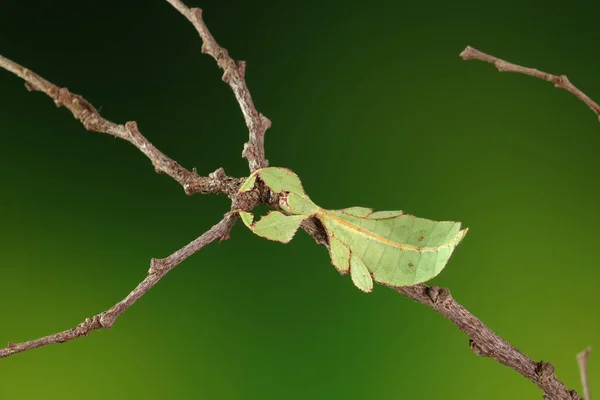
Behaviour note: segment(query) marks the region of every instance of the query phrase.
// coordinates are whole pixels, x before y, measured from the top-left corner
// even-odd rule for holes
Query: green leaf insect
[[[352,207],[339,210],[325,210],[314,204],[306,194],[297,175],[290,170],[284,168],[270,167],[255,171],[240,187],[240,193],[251,190],[259,179],[275,193],[279,194],[279,205],[282,211],[271,211],[255,223],[253,214],[243,211],[239,211],[242,220],[249,229],[259,236],[272,240],[287,243],[291,240],[303,221],[310,218],[317,218],[325,228],[329,241],[331,262],[339,272],[344,274],[349,272],[355,286],[365,292],[372,292],[373,281],[392,286],[407,286],[427,281],[438,275],[447,263],[453,251],[466,234],[468,229],[461,229],[460,222],[443,221],[439,222],[421,218],[399,211],[377,211],[363,207]]]

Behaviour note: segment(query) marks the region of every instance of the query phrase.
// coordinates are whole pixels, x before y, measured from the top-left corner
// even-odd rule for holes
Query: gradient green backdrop
[[[399,209],[427,218],[459,220],[472,229],[434,284],[450,287],[454,296],[485,323],[531,357],[554,362],[558,377],[581,392],[575,354],[590,343],[600,351],[599,282],[600,124],[591,111],[572,96],[540,80],[513,74],[502,74],[486,63],[462,61],[457,55],[467,44],[511,61],[566,75],[593,98],[600,99],[598,3],[578,1],[487,2],[309,1],[206,1],[192,2],[204,8],[207,25],[234,58],[248,61],[247,80],[258,109],[274,122],[267,134],[266,149],[271,165],[290,167],[300,175],[310,196],[323,207],[370,206],[380,210]],[[326,252],[302,232],[287,246],[260,239],[238,224],[228,241],[207,247],[172,272],[119,319],[112,330],[0,360],[0,399],[541,399],[539,389],[510,369],[469,352],[467,337],[439,315],[383,286],[366,296],[333,269]],[[145,276],[151,257],[164,257],[212,226],[230,206],[225,196],[186,196],[174,180],[155,174],[148,160],[131,145],[103,134],[87,132],[65,109],[57,109],[45,95],[25,91],[21,79],[0,70],[0,343],[28,340],[71,327],[120,300]],[[247,175],[247,165],[240,155],[247,132],[236,101],[212,58],[199,53],[201,43],[192,26],[165,1],[3,1],[0,10],[0,53],[85,97],[114,122],[133,120],[155,145],[182,164],[206,174],[221,166],[234,177]],[[600,393],[599,353],[590,358],[591,390]]]

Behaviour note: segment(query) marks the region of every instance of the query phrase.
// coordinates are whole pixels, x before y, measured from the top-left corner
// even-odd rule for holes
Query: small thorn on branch
[[[152,258],[150,262],[150,267],[148,271],[148,274],[155,274],[160,271],[164,269],[164,265],[163,264],[162,259]]]
[[[262,114],[259,114],[260,119],[261,123],[261,129],[264,136],[264,132],[272,126],[272,123],[270,119],[266,117]]]
[[[469,341],[469,345],[472,351],[475,355],[483,357],[487,357],[489,356],[489,352],[485,351],[475,340],[471,339]]]
[[[112,312],[108,311],[107,312],[101,313],[99,317],[99,323],[102,328],[107,329],[111,329],[117,317]]]
[[[434,304],[441,304],[447,301],[451,298],[450,290],[446,288],[440,288],[436,286],[426,288],[426,292],[429,297]]]
[[[221,167],[209,174],[209,178],[216,179],[222,179],[226,177],[226,175],[224,169]]]
[[[36,89],[34,85],[28,82],[25,82],[24,85],[27,91],[32,92],[32,91],[36,91],[39,89]]]
[[[543,361],[541,361],[537,363],[535,371],[536,373],[540,378],[540,379],[545,380],[554,377],[554,368],[553,364]]]
[[[437,302],[438,297],[440,288],[436,286],[430,286],[432,287],[427,287],[425,290],[427,295],[434,304]]]

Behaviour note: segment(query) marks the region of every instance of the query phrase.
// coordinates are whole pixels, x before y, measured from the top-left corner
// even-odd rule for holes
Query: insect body
[[[291,240],[302,222],[309,218],[317,218],[325,228],[329,242],[329,251],[332,263],[343,274],[350,272],[353,283],[364,292],[370,292],[373,287],[373,281],[393,286],[406,286],[427,281],[438,275],[447,263],[453,251],[467,232],[459,222],[445,221],[439,222],[421,218],[399,211],[377,211],[363,207],[352,207],[339,210],[325,210],[314,204],[306,194],[297,175],[285,168],[270,167],[255,171],[240,187],[240,192],[251,190],[259,178],[274,192],[280,194],[280,207],[282,211],[272,211],[255,223],[253,214],[240,210],[241,219],[255,234],[268,239],[286,243]]]

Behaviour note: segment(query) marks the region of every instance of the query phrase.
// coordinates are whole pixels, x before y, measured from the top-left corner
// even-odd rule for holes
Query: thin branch
[[[109,134],[130,142],[149,158],[157,172],[166,174],[170,176],[183,186],[186,193],[190,195],[196,193],[217,193],[224,192],[231,196],[236,191],[239,184],[239,180],[227,177],[221,169],[216,171],[210,177],[200,177],[195,170],[189,171],[160,151],[141,134],[135,121],[128,122],[123,125],[116,124],[101,117],[98,111],[86,100],[82,96],[71,93],[68,89],[59,87],[41,77],[30,70],[0,55],[0,67],[10,71],[24,80],[26,88],[31,91],[40,91],[52,98],[58,107],[63,106],[70,110],[75,118],[79,120],[87,130]]]
[[[591,346],[586,348],[586,349],[577,354],[577,359],[580,371],[581,380],[584,393],[584,400],[591,400],[591,398],[588,380],[587,363],[588,358],[592,350]]]
[[[157,282],[176,266],[205,246],[217,239],[221,241],[229,238],[229,233],[238,218],[238,213],[228,213],[220,222],[196,239],[164,259],[151,259],[151,266],[145,279],[128,295],[122,300],[106,311],[89,318],[74,328],[37,339],[20,343],[9,342],[7,347],[0,349],[0,359],[17,353],[52,344],[63,343],[83,336],[87,336],[90,332],[102,329],[110,329],[118,317],[122,314],[153,287]]]
[[[464,307],[452,298],[449,289],[421,284],[410,286],[388,286],[401,294],[429,307],[451,321],[470,338],[469,342],[471,349],[475,354],[491,358],[507,366],[535,383],[544,392],[545,400],[582,400],[574,390],[570,390],[560,381],[555,377],[553,364],[544,361],[536,362],[521,352],[490,329]],[[308,220],[301,227],[318,243],[330,249],[325,229],[316,219]]]
[[[202,10],[198,8],[189,8],[181,0],[166,0],[191,22],[198,32],[203,42],[202,52],[210,55],[216,60],[218,65],[224,72],[222,78],[232,89],[242,111],[249,133],[249,141],[244,146],[242,156],[248,160],[251,172],[269,165],[265,158],[264,143],[265,132],[271,125],[271,121],[257,111],[245,81],[245,71],[246,65],[244,61],[234,61],[228,54],[227,50],[218,45],[202,19]]]
[[[393,289],[428,306],[448,318],[470,337],[471,348],[477,354],[490,357],[515,370],[532,381],[543,390],[546,399],[581,399],[574,391],[569,391],[564,384],[555,377],[552,365],[543,361],[536,363],[493,332],[452,298],[448,290],[424,285],[416,285],[419,287],[398,288]],[[501,72],[514,72],[532,76],[553,83],[555,87],[568,91],[589,107],[600,118],[600,106],[578,88],[570,82],[566,75],[557,76],[533,68],[525,67],[511,63],[468,46],[459,55],[465,60],[479,60],[493,64]],[[585,400],[591,400],[587,377],[587,359],[591,351],[591,346],[577,355],[579,365]]]
[[[563,89],[571,93],[584,103],[600,118],[600,106],[570,82],[566,75],[557,76],[531,68],[520,66],[487,54],[468,46],[459,55],[465,60],[479,60],[493,64],[500,72],[513,72],[520,73],[538,78],[553,83],[555,87]]]
[[[552,364],[544,361],[536,362],[521,352],[490,329],[464,307],[453,299],[448,289],[428,286],[424,284],[418,284],[413,286],[403,287],[391,287],[396,291],[429,307],[451,321],[470,338],[469,342],[472,350],[475,354],[491,358],[507,366],[535,383],[544,392],[545,400],[582,400],[574,390],[569,390],[554,374],[554,368]]]

